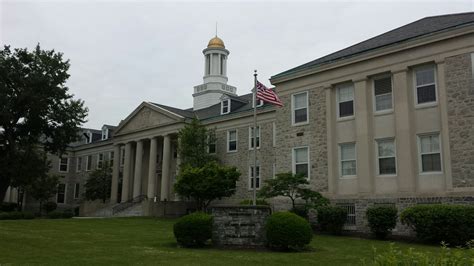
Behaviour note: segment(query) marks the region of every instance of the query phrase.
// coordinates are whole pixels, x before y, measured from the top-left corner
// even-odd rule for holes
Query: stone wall
[[[271,209],[266,206],[221,206],[212,208],[213,224],[212,240],[214,245],[221,246],[230,246],[251,247],[264,246],[265,242],[265,232],[264,228],[267,217],[271,214]]]
[[[451,162],[453,182],[453,187],[457,188],[462,187],[474,187],[474,91],[474,83],[472,65],[472,58],[470,53],[446,58],[445,62],[446,66],[445,78],[446,82],[448,113],[449,137],[451,150]]]
[[[288,172],[292,172],[292,149],[296,147],[308,146],[310,150],[310,182],[312,189],[321,192],[328,191],[328,172],[327,139],[326,112],[326,99],[324,87],[312,88],[307,90],[309,95],[308,104],[309,102],[309,124],[297,126],[292,126],[291,111],[291,95],[282,95],[281,98],[285,106],[281,108],[277,108],[276,115],[277,140],[276,155],[277,153],[276,163],[277,173]]]

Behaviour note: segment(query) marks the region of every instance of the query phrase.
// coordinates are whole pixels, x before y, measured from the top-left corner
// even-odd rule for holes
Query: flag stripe
[[[258,80],[257,83],[256,87],[257,89],[256,98],[266,102],[280,106],[283,106],[282,102],[274,91],[273,89],[270,89],[266,87],[261,83]]]

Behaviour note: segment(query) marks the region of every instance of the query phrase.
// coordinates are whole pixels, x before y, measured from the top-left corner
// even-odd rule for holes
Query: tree
[[[174,190],[181,196],[195,201],[199,210],[205,210],[213,200],[231,196],[235,193],[236,187],[236,182],[239,178],[240,174],[235,167],[231,167],[219,165],[217,162],[212,161],[201,167],[194,167],[188,166],[181,170],[177,178],[177,181],[174,186]]]
[[[103,163],[102,168],[92,171],[87,180],[85,186],[85,191],[84,195],[86,200],[101,200],[104,204],[108,198],[109,199],[111,194],[112,172],[112,168],[108,161]]]
[[[8,186],[15,183],[22,178],[20,171],[28,172],[35,172],[35,166],[31,164],[19,167],[14,167],[18,162],[26,160],[30,155],[28,151],[41,147],[44,151],[59,155],[63,153],[69,143],[75,141],[79,138],[78,127],[85,122],[87,111],[82,100],[75,100],[65,84],[69,76],[68,72],[70,64],[68,60],[63,60],[63,55],[52,50],[42,50],[39,45],[31,52],[26,49],[11,49],[7,46],[0,50],[0,201],[2,201]]]
[[[270,198],[280,196],[288,197],[292,203],[292,208],[295,209],[295,201],[299,198],[303,199],[306,203],[306,205],[315,205],[312,207],[316,207],[319,205],[324,205],[328,203],[328,200],[322,196],[319,192],[314,191],[306,187],[309,183],[306,177],[301,174],[293,174],[291,172],[287,173],[283,173],[277,174],[275,179],[270,179],[265,181],[265,185],[260,189],[259,193],[259,197]]]
[[[40,205],[39,204],[40,214],[41,212],[43,203],[47,201],[56,194],[60,176],[55,175],[51,175],[44,173],[36,178],[29,184],[27,189],[29,194],[35,199],[39,201]]]
[[[179,142],[178,147],[178,151],[180,156],[181,162],[181,166],[184,167],[188,166],[195,167],[201,167],[205,165],[210,161],[216,160],[214,156],[210,155],[208,152],[209,143],[213,143],[215,139],[215,135],[213,130],[210,130],[203,126],[195,117],[192,121],[179,131],[178,136]]]

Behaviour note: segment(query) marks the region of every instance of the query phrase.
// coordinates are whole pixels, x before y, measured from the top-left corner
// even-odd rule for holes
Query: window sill
[[[352,120],[356,119],[355,118],[355,116],[353,115],[351,116],[343,117],[339,117],[337,118],[337,122],[342,122]]]
[[[235,150],[229,151],[228,149],[227,153],[235,153],[239,150]]]
[[[418,104],[415,105],[415,109],[422,109],[436,107],[438,104],[437,100],[436,102],[430,102],[426,103]]]
[[[308,125],[309,123],[309,121],[305,121],[307,122],[292,123],[292,127],[293,125],[294,127]]]
[[[352,175],[350,176],[341,176],[338,178],[344,180],[347,179],[357,179],[357,175]]]
[[[397,174],[383,174],[379,175],[376,175],[376,178],[396,178],[397,176]]]
[[[422,176],[437,175],[442,175],[445,173],[442,171],[436,171],[432,172],[420,172],[419,175]]]
[[[249,150],[253,151],[255,149],[253,148],[249,148]],[[260,150],[260,147],[257,147],[257,150]]]
[[[393,114],[394,110],[393,112],[393,109],[389,109],[389,110],[376,111],[374,112],[374,116],[382,116],[386,115]]]

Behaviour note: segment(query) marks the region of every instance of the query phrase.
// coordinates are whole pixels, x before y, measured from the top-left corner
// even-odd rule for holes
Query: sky
[[[228,60],[228,84],[236,86],[238,95],[249,93],[253,84],[253,71],[257,69],[259,80],[268,86],[271,76],[427,16],[474,11],[474,0],[418,1],[296,1],[224,1],[218,2],[186,1],[13,1],[0,0],[0,45],[32,49],[39,43],[43,49],[59,51],[70,61],[70,76],[67,85],[76,98],[83,99],[89,110],[88,122],[83,126],[98,129],[104,124],[116,125],[144,101],[150,101],[181,108],[192,107],[193,87],[203,83],[204,59],[202,51],[215,33],[217,21],[217,35],[222,38],[230,54]]]

